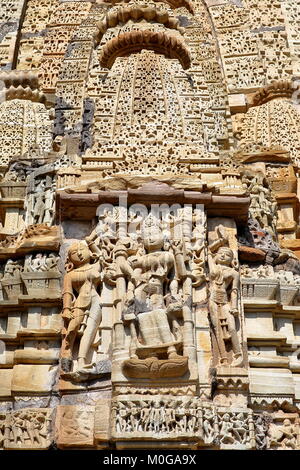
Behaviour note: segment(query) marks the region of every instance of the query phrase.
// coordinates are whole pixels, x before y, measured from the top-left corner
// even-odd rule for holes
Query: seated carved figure
[[[144,252],[128,257],[127,264],[125,268],[129,283],[123,316],[123,320],[130,323],[132,345],[131,350],[131,359],[125,362],[123,369],[126,374],[133,376],[151,375],[151,368],[153,374],[168,376],[181,375],[186,371],[187,361],[179,352],[182,347],[182,336],[179,322],[183,315],[183,303],[179,291],[179,284],[184,274],[184,263],[181,242],[174,243],[172,249],[164,251],[164,241],[163,234],[159,226],[150,226],[143,229],[143,244]],[[167,364],[168,360],[174,364],[173,372],[171,363]]]
[[[281,426],[271,425],[269,431],[269,438],[270,446],[278,448],[278,450],[287,449],[297,449],[297,439],[298,435],[294,425],[292,424],[290,419],[284,419],[284,420]]]

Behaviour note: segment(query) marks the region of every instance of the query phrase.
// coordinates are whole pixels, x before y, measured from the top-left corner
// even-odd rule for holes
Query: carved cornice
[[[170,14],[166,10],[158,9],[154,6],[150,5],[129,5],[127,6],[121,6],[117,7],[113,10],[108,12],[107,16],[97,25],[100,33],[97,39],[99,42],[101,36],[110,28],[115,28],[118,24],[122,25],[131,20],[135,22],[136,21],[144,20],[151,22],[163,24],[166,28],[175,29],[182,33],[184,32],[184,28],[179,27],[179,21],[175,18],[170,16]]]
[[[156,3],[163,3],[167,5],[173,9],[181,8],[185,8],[192,14],[194,14],[194,10],[193,3],[191,0],[152,0]],[[118,3],[118,0],[104,0],[104,3],[109,3],[114,4]],[[123,0],[123,3],[132,3],[132,0]]]
[[[28,100],[34,102],[38,102],[46,104],[46,97],[43,93],[39,91],[38,78],[38,74],[34,72],[28,71],[20,71],[12,70],[14,71],[2,72],[0,74],[0,80],[2,87],[1,94],[3,99],[7,101],[17,99],[24,100]]]

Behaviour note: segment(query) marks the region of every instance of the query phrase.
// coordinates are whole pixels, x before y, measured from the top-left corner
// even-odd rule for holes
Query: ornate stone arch
[[[187,172],[191,170],[190,164],[198,163],[199,157],[215,159],[208,164],[217,165],[219,148],[229,148],[232,144],[231,129],[222,68],[220,64],[217,44],[208,11],[204,3],[195,5],[195,14],[191,13],[191,6],[182,1],[175,7],[180,9],[177,18],[174,2],[171,8],[166,8],[165,4],[156,2],[147,6],[120,4],[112,6],[105,3],[92,7],[88,16],[77,29],[69,45],[62,65],[57,84],[57,121],[56,132],[69,134],[81,140],[91,122],[95,105],[89,99],[89,87],[93,89],[93,80],[103,81],[110,77],[110,70],[116,59],[120,60],[125,56],[139,53],[143,50],[151,50],[160,54],[170,60],[170,69],[175,76],[178,83],[175,88],[178,100],[179,112],[189,141],[197,140],[198,149],[195,156],[186,142],[181,141],[180,145],[183,150],[183,162]],[[107,101],[100,106],[113,109]],[[103,120],[107,122],[114,117],[108,117]],[[103,68],[99,72],[98,61]],[[101,49],[98,58],[97,53],[97,48]],[[106,91],[106,98],[111,93]],[[84,149],[90,146],[90,142]]]
[[[272,83],[260,89],[249,98],[248,111],[244,114],[236,114],[233,118],[234,127],[237,139],[238,151],[243,154],[260,154],[269,153],[285,155],[289,159],[296,165],[299,166],[300,148],[299,115],[299,110],[297,104],[300,91],[299,86],[296,82],[280,80]]]

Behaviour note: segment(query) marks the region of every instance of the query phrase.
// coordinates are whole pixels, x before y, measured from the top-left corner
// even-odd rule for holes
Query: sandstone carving
[[[62,357],[63,369],[68,371],[63,376],[77,380],[81,380],[81,375],[84,378],[91,373],[97,375],[97,367],[89,358],[89,354],[92,347],[95,343],[96,336],[101,327],[102,312],[101,305],[101,300],[97,289],[104,279],[104,273],[95,253],[91,253],[85,241],[73,244],[69,249],[67,263],[67,273],[64,278],[63,301],[63,309],[62,316],[65,323],[64,337],[62,347]],[[77,371],[72,371],[71,369],[74,358],[74,344],[79,335],[80,336],[77,363]],[[94,258],[95,263],[91,262]]]
[[[117,451],[129,449],[208,450],[299,450],[300,338],[300,212],[299,193],[300,163],[300,1],[290,0],[123,0],[0,0],[0,450],[84,449]]]
[[[209,313],[213,331],[216,337],[220,359],[220,364],[224,365],[228,364],[228,360],[226,350],[226,344],[230,341],[233,354],[232,367],[239,367],[243,365],[243,359],[236,328],[235,320],[239,313],[239,296],[240,280],[239,275],[234,264],[234,253],[230,248],[222,245],[227,239],[222,237],[224,228],[221,225],[218,229],[220,237],[216,244],[209,247],[210,252],[208,256],[210,282],[209,289]],[[217,248],[215,256],[212,255]]]
[[[179,354],[182,347],[182,334],[179,322],[182,318],[184,305],[179,293],[179,283],[185,275],[184,256],[182,242],[178,241],[167,251],[164,245],[163,234],[158,223],[147,218],[142,229],[143,241],[143,246],[132,255],[127,258],[127,266],[123,267],[124,271],[128,271],[130,275],[127,298],[125,302],[124,321],[130,323],[131,341],[130,353],[131,359],[124,364],[123,369],[125,373],[130,376],[171,377],[183,375],[187,369],[187,359]],[[165,355],[165,360],[158,360],[158,354]],[[164,286],[167,282],[169,286],[168,291],[164,291]],[[142,339],[139,342],[138,336]]]
[[[45,409],[32,409],[26,408],[22,410],[14,412],[8,415],[5,422],[5,430],[4,449],[47,449],[50,445],[52,440],[51,437],[51,410]]]

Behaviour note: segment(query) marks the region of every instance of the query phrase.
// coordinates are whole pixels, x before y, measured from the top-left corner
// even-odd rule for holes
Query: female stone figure
[[[228,364],[228,359],[226,349],[226,342],[231,342],[234,358],[230,366],[237,367],[242,366],[243,360],[240,344],[236,328],[235,319],[239,314],[238,303],[239,273],[233,268],[234,256],[233,252],[229,247],[221,246],[213,259],[211,251],[208,255],[210,284],[209,310],[210,314],[210,318],[215,335],[220,355],[220,363],[224,365]]]
[[[97,256],[91,253],[85,241],[80,241],[75,243],[68,249],[67,272],[64,279],[63,298],[63,318],[66,324],[64,338],[62,348],[62,357],[66,359],[73,360],[73,351],[75,342],[82,324],[85,326],[79,345],[78,358],[78,369],[88,369],[93,367],[93,364],[89,363],[88,358],[89,352],[94,342],[97,331],[100,325],[102,316],[100,296],[97,290],[103,279],[100,263],[97,259]]]

